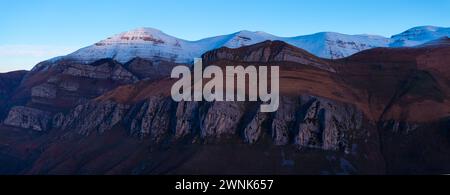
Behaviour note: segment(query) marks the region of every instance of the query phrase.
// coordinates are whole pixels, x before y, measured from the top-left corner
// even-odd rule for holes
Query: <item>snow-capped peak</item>
[[[392,36],[393,43],[390,45],[393,47],[418,46],[417,45],[423,44],[429,41],[438,39],[443,37],[450,36],[450,28],[445,28],[433,26],[421,26],[419,27],[415,27],[397,35]]]
[[[367,35],[347,35],[339,33],[331,32],[321,32],[315,34],[290,38],[285,38],[284,41],[291,44],[304,49],[320,57],[333,59],[345,57],[364,50],[373,48],[378,47],[387,47],[391,41],[387,38],[379,36]]]
[[[153,28],[140,28],[130,31],[126,32],[116,35],[105,40],[98,42],[101,43],[109,44],[120,43],[144,43],[151,42],[154,44],[164,44],[167,42],[169,43],[178,41],[178,39],[169,35],[168,35],[161,31]]]
[[[84,63],[89,63],[102,58],[112,58],[123,63],[127,62],[136,57],[139,57],[147,59],[158,59],[160,58],[173,61],[181,62],[185,62],[189,59],[193,59],[193,55],[189,55],[186,51],[190,47],[187,47],[187,41],[170,36],[159,30],[152,28],[140,28],[115,35],[107,39],[101,41],[95,44],[81,49],[67,56],[68,58],[80,61]]]
[[[231,48],[238,48],[240,47],[254,44],[269,40],[277,40],[280,38],[273,35],[260,31],[253,32],[244,30],[245,31],[240,31],[236,33],[226,36],[228,40],[221,46],[223,46]]]
[[[65,57],[85,63],[89,63],[104,58],[112,58],[123,63],[127,62],[137,57],[153,60],[166,60],[181,63],[191,63],[194,58],[199,57],[204,53],[210,50],[222,47],[236,48],[254,44],[269,40],[278,40],[283,41],[295,46],[306,50],[320,57],[332,59],[346,57],[361,51],[377,47],[391,47],[416,46],[432,40],[435,40],[445,36],[450,36],[450,28],[445,28],[430,26],[423,26],[413,28],[390,38],[374,35],[349,35],[332,32],[322,32],[314,34],[294,37],[280,37],[260,31],[241,31],[231,34],[207,38],[196,41],[188,41],[171,36],[157,29],[151,28],[139,28],[112,36],[95,44],[81,49]]]

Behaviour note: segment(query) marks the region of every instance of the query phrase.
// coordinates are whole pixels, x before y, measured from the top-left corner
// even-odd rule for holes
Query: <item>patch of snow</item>
[[[336,59],[346,57],[354,54],[361,51],[373,48],[380,47],[387,47],[390,43],[390,39],[383,37],[379,36],[367,35],[347,35],[338,33],[330,32],[324,32],[311,35],[302,36],[291,38],[286,38],[282,40],[293,45],[300,48],[304,49],[309,52],[323,58]]]
[[[161,60],[172,61],[178,63],[192,63],[193,59],[208,51],[222,47],[237,48],[262,42],[268,40],[280,40],[305,50],[319,57],[334,59],[346,57],[361,51],[378,47],[406,47],[415,46],[450,35],[450,28],[445,28],[429,26],[422,26],[413,28],[389,38],[373,35],[348,35],[331,32],[323,32],[310,35],[291,37],[280,37],[259,31],[254,32],[250,31],[242,31],[231,34],[207,38],[196,41],[189,41],[170,36],[159,30],[151,28],[140,28],[127,32],[121,33],[101,41],[95,44],[81,49],[64,57],[55,58],[50,60],[69,59],[74,60],[84,63],[90,63],[100,59],[111,58],[123,63],[125,63],[137,57],[158,61]]]
[[[422,26],[418,27],[412,28],[404,32],[397,35],[391,36],[392,42],[390,45],[392,47],[411,47],[423,44],[427,42],[431,41],[445,37],[450,37],[450,28],[437,27],[433,26]]]

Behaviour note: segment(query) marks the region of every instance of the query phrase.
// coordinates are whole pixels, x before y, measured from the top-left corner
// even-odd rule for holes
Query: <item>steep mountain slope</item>
[[[345,35],[337,33],[320,33],[312,35],[289,38],[279,37],[263,32],[258,32],[242,31],[232,34],[203,39],[196,41],[188,41],[176,38],[166,34],[158,30],[150,28],[141,28],[116,35],[93,45],[79,50],[65,57],[68,59],[77,60],[82,63],[89,63],[104,58],[112,58],[124,64],[133,58],[138,57],[145,59],[171,61],[179,63],[191,63],[193,58],[198,57],[205,52],[222,47],[237,48],[258,43],[269,40],[281,40],[306,50],[320,57],[329,58],[342,58],[363,50],[378,47],[386,47],[390,44],[390,39],[376,36],[362,35]]]
[[[13,71],[15,72],[4,73],[0,73],[0,122],[2,118],[3,119],[6,113],[10,106],[8,102],[12,95],[20,84],[27,71]]]
[[[425,173],[437,171],[448,172],[447,168],[443,167],[441,163],[449,160],[448,156],[450,139],[449,135],[450,123],[450,69],[448,65],[450,58],[450,39],[446,38],[412,48],[400,48],[394,49],[382,48],[365,51],[346,59],[340,60],[341,66],[338,70],[342,72],[344,82],[352,86],[367,102],[371,113],[374,113],[381,139],[381,151],[386,159],[386,169],[393,173],[402,173],[416,171]]]
[[[202,54],[210,50],[219,48],[224,47],[233,48],[237,48],[254,44],[269,40],[278,40],[281,38],[264,32],[258,31],[254,32],[243,30],[245,31],[241,31],[228,35],[217,36],[215,37],[203,39],[195,42],[198,44],[203,45],[207,48]]]
[[[203,39],[198,41],[188,41],[176,38],[166,34],[158,30],[150,28],[141,28],[119,34],[68,55],[64,58],[80,61],[82,63],[89,63],[104,58],[111,58],[117,60],[118,62],[125,63],[136,57],[152,60],[161,60],[179,63],[190,63],[195,57],[199,57],[205,52],[216,48],[225,47],[235,48],[247,45],[258,43],[263,41],[276,39],[276,37],[262,32],[255,32],[243,31],[228,35],[221,36]]]
[[[391,44],[392,47],[408,47],[420,45],[430,41],[445,37],[450,37],[450,28],[437,27],[433,26],[422,26],[418,27],[412,28],[404,32],[397,35],[392,36],[392,40],[393,40]]]
[[[252,63],[278,63],[282,62],[295,63],[306,65],[330,71],[334,71],[327,60],[319,58],[311,54],[304,50],[288,44],[284,42],[280,41],[266,41],[253,45],[232,49],[225,47],[207,52],[201,57],[206,60],[207,64],[210,61],[217,61],[217,59],[239,62]]]
[[[372,174],[395,173],[411,174],[430,173],[446,173],[450,170],[449,105],[450,73],[448,67],[450,49],[447,38],[440,41],[414,48],[383,48],[373,49],[339,60],[327,60],[316,57],[303,50],[279,41],[268,41],[236,49],[222,48],[202,54],[205,65],[253,65],[280,66],[281,101],[279,110],[274,113],[262,113],[258,111],[260,102],[173,102],[169,93],[174,80],[166,78],[136,81],[125,83],[97,97],[47,115],[45,133],[22,130],[0,125],[0,156],[20,165],[13,170],[20,173],[45,174],[218,174]],[[128,66],[112,60],[102,60],[92,63],[87,67],[123,67],[126,71]],[[43,74],[61,66],[65,70],[75,65],[69,63],[38,72]]]
[[[0,102],[3,104],[6,99],[10,96],[19,85],[23,78],[27,72],[28,71],[13,71],[15,72],[4,73],[0,73]]]
[[[55,112],[65,111],[85,102],[121,85],[132,83],[139,79],[123,66],[124,65],[110,59],[103,59],[90,64],[81,64],[73,61],[61,60],[52,64],[45,69],[39,69],[27,73],[21,83],[17,87],[8,100],[7,104],[13,106],[11,109],[5,109],[5,112],[10,112],[6,117],[2,118],[7,125],[28,129],[28,128],[40,131],[46,131],[49,127],[49,123],[52,116]]]
[[[450,59],[449,39],[441,39],[441,41],[412,48],[380,48],[364,51],[353,56],[336,61],[336,69],[343,75],[342,80],[351,85],[353,89],[356,89],[363,99],[367,100],[372,113],[377,113],[375,116],[381,119],[392,112],[388,118],[395,120],[428,121],[437,120],[442,118],[450,112],[450,108],[448,100],[450,93],[450,81],[448,76],[450,72],[447,64]],[[419,110],[431,110],[422,114]]]
[[[290,44],[294,45],[298,47],[306,50],[320,57],[326,58],[335,59],[346,57],[361,51],[373,48],[380,47],[388,47],[391,41],[390,39],[384,37],[372,35],[347,35],[338,33],[328,32],[324,32],[311,35],[302,36],[291,38],[287,38],[281,39]]]
[[[146,80],[132,84],[121,86],[93,100],[81,104],[70,110],[54,114],[47,122],[47,132],[25,144],[11,144],[20,137],[15,134],[7,134],[9,126],[1,127],[4,140],[0,140],[8,149],[5,155],[21,158],[19,154],[35,154],[20,161],[26,167],[21,169],[22,173],[56,174],[63,173],[130,173],[143,174],[178,173],[233,174],[246,173],[299,174],[303,173],[318,174],[328,173],[332,174],[364,172],[369,173],[382,173],[383,167],[375,163],[382,161],[375,149],[364,152],[369,159],[362,158],[352,145],[367,139],[373,139],[364,132],[373,131],[363,117],[363,113],[350,103],[332,100],[335,98],[352,102],[352,95],[347,96],[347,88],[338,81],[328,62],[314,56],[302,50],[281,42],[265,42],[258,44],[233,50],[224,48],[209,52],[204,55],[206,66],[210,63],[222,65],[232,62],[242,64],[258,62],[262,65],[280,65],[282,69],[282,101],[280,110],[273,114],[263,114],[258,112],[258,103],[232,102],[185,102],[177,103],[172,101],[169,92],[174,79]],[[324,112],[331,115],[322,119]],[[312,165],[308,167],[299,165],[305,163]],[[376,146],[369,145],[361,148],[371,148]],[[221,56],[236,56],[231,58],[225,58]],[[358,136],[356,132],[361,132],[362,136]],[[257,159],[257,164],[250,166]],[[367,168],[356,169],[354,166]],[[311,147],[318,152],[310,151]]]
[[[49,62],[53,62],[62,59],[76,61],[80,63],[88,64],[100,59],[109,58],[113,59],[121,63],[126,63],[137,57],[155,62],[160,61],[190,64],[195,57],[199,57],[205,52],[222,47],[237,48],[258,43],[269,40],[280,40],[305,50],[319,57],[333,59],[343,58],[364,50],[379,47],[389,47],[416,46],[426,42],[450,35],[448,28],[443,28],[427,26],[425,27],[417,27],[395,36],[389,39],[384,37],[371,35],[348,35],[330,32],[326,32],[303,36],[293,37],[279,37],[266,33],[258,31],[257,32],[243,31],[231,34],[208,38],[196,41],[189,41],[177,38],[166,34],[159,30],[151,28],[140,28],[127,32],[116,35],[63,57],[53,59]]]
[[[94,61],[104,58],[110,58],[122,63],[125,63],[136,57],[140,57],[146,59],[153,59],[155,60],[159,58],[176,61],[180,61],[184,62],[193,58],[191,57],[198,55],[197,51],[191,47],[191,44],[187,41],[175,38],[155,29],[149,28],[140,28],[134,30],[116,35],[93,45],[79,50],[67,56],[70,59],[78,60],[82,63],[91,63]]]

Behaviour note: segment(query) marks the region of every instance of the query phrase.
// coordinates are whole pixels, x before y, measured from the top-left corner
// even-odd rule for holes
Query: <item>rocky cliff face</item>
[[[13,107],[10,111],[7,118],[5,119],[4,124],[11,126],[18,127],[26,129],[30,129],[38,131],[46,131],[50,129],[51,121],[51,117],[50,113],[36,109],[31,108],[27,107],[17,106],[18,107]]]
[[[155,80],[164,78],[170,75],[170,74],[172,70],[175,66],[180,65],[172,62],[164,61],[151,61],[139,58],[134,58],[134,59],[124,64],[124,67],[131,73],[136,76],[139,80],[146,79]]]
[[[450,85],[447,65],[441,61],[449,61],[450,51],[449,46],[439,46],[404,49],[375,49],[338,61],[324,60],[281,42],[265,42],[237,49],[222,48],[203,54],[205,65],[238,65],[259,64],[280,66],[280,108],[274,113],[259,113],[260,102],[173,102],[169,93],[173,80],[162,78],[165,72],[147,73],[141,70],[160,70],[157,65],[137,59],[124,65],[111,60],[103,60],[87,65],[82,65],[72,62],[60,62],[45,70],[36,70],[26,76],[12,99],[28,95],[29,99],[21,104],[14,104],[0,129],[0,143],[4,142],[1,136],[17,141],[16,147],[8,141],[8,155],[26,154],[31,156],[26,163],[31,165],[21,170],[26,173],[137,173],[200,173],[239,174],[251,169],[256,173],[317,174],[388,173],[441,173],[449,170],[450,142],[448,138]],[[13,135],[4,132],[13,127],[41,132],[40,137],[23,142]]]
[[[272,137],[273,145],[294,145],[300,148],[315,148],[333,151],[349,151],[355,139],[366,139],[367,128],[363,124],[365,120],[361,111],[349,104],[337,102],[313,96],[283,97],[278,112],[271,114],[255,112],[249,103],[223,102],[204,103],[192,102],[175,103],[170,97],[156,96],[135,104],[125,104],[112,101],[93,101],[75,108],[67,114],[56,114],[53,120],[53,129],[67,129],[76,131],[83,135],[88,135],[92,133],[104,133],[119,124],[127,129],[131,135],[136,135],[140,137],[148,137],[157,144],[165,138],[176,141],[186,137],[197,138],[206,142],[216,142],[229,137],[237,137],[250,144],[256,143],[263,137]]]
[[[53,114],[73,108],[79,105],[87,103],[89,100],[99,96],[121,85],[134,83],[141,79],[146,79],[155,80],[169,75],[168,67],[159,69],[154,67],[168,65],[163,62],[158,62],[162,65],[156,65],[148,61],[140,59],[136,59],[126,64],[121,64],[113,60],[107,59],[103,59],[90,64],[80,64],[76,62],[59,60],[52,62],[42,62],[46,65],[39,66],[31,72],[26,75],[23,82],[16,84],[17,92],[8,100],[10,105],[23,106],[32,109],[39,110]],[[21,127],[20,121],[11,121],[18,118],[13,116],[7,116],[18,113],[6,109],[2,109],[5,113],[5,118],[9,117],[9,125]],[[44,70],[38,67],[46,67]],[[23,113],[24,116],[29,113]]]
[[[55,115],[53,120],[54,124],[52,125],[56,128],[67,129],[72,129],[78,131],[78,133],[84,135],[88,135],[95,132],[102,133],[110,129],[121,120],[125,113],[128,107],[124,105],[116,104],[110,102],[106,102],[101,104],[97,104],[94,102],[89,102],[89,103],[80,105],[74,108],[69,114],[65,115],[59,114]]]

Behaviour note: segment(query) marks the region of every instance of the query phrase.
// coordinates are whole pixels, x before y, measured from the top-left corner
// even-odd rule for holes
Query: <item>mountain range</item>
[[[262,42],[268,40],[280,40],[305,50],[315,55],[323,58],[334,59],[343,58],[364,50],[379,47],[410,47],[419,45],[429,41],[443,37],[450,36],[450,28],[446,28],[429,26],[422,26],[413,28],[389,38],[373,35],[348,35],[331,32],[323,32],[310,35],[291,37],[280,37],[263,32],[240,31],[232,34],[202,39],[197,41],[188,41],[168,35],[159,30],[151,28],[139,28],[131,31],[118,34],[75,52],[64,57],[86,63],[90,63],[97,60],[105,58],[111,58],[117,60],[118,62],[125,63],[136,57],[153,60],[158,59],[180,63],[191,63],[194,58],[199,57],[205,52],[222,47],[237,48]]]
[[[450,41],[447,28],[427,27],[414,28],[391,38],[363,35],[352,36],[333,33],[325,33],[289,38],[282,38],[260,32],[242,32],[195,41],[186,41],[172,37],[154,29],[143,28],[117,35],[68,55],[41,62],[33,70],[0,74],[0,165],[0,173],[9,174],[441,174],[450,172]],[[205,66],[251,65],[280,66],[280,108],[275,113],[263,113],[258,110],[261,102],[173,102],[169,90],[175,81],[168,76],[175,65],[190,64],[193,57],[202,57]]]

